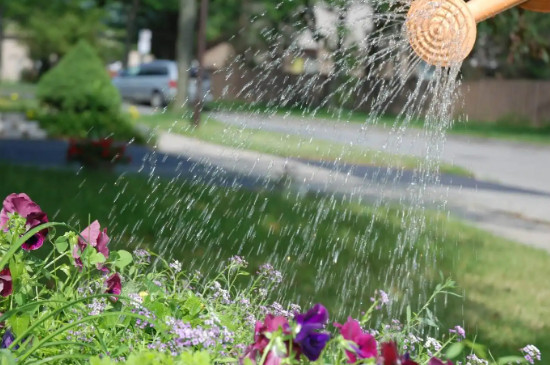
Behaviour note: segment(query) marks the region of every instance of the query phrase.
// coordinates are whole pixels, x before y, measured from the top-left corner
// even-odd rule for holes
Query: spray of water
[[[228,124],[222,138],[234,140],[251,129],[281,133],[283,141],[297,135],[303,145],[313,144],[312,137],[344,143],[340,158],[327,159],[325,150],[320,149],[317,162],[214,150],[183,152],[170,178],[161,178],[166,157],[159,152],[151,152],[143,162],[142,171],[149,174],[143,188],[151,191],[146,202],[135,201],[121,188],[124,203],[115,202],[110,219],[122,214],[130,214],[145,204],[147,214],[131,226],[115,227],[133,247],[145,241],[153,242],[152,248],[165,256],[183,260],[189,267],[206,272],[216,270],[222,260],[236,254],[246,256],[254,263],[269,262],[283,269],[290,284],[274,295],[280,300],[299,300],[304,304],[319,300],[328,301],[336,316],[363,311],[376,288],[384,288],[400,299],[391,308],[390,315],[401,314],[408,303],[424,300],[432,279],[422,275],[437,267],[436,248],[427,230],[427,210],[444,208],[444,198],[435,193],[439,178],[438,168],[447,129],[451,126],[459,81],[459,63],[447,68],[428,67],[413,53],[406,35],[405,21],[410,2],[406,0],[388,0],[372,2],[347,0],[332,6],[320,3],[309,9],[297,7],[292,19],[273,27],[265,25],[265,14],[255,15],[240,33],[261,34],[263,47],[248,47],[226,66],[212,75],[226,80],[221,98],[248,102],[248,106],[211,112],[210,119]],[[378,135],[381,124],[386,132],[377,152],[383,161],[385,153],[415,153],[422,160],[414,171],[382,166],[375,167],[353,166],[342,162],[350,149],[365,147],[372,133]],[[308,61],[314,63],[315,72],[285,73],[290,61],[298,57],[307,58],[307,47],[313,47],[317,57]],[[405,145],[403,137],[419,118],[425,126],[418,132],[418,145]],[[369,112],[359,129],[349,118],[358,110]],[[144,224],[155,228],[149,238],[136,234]],[[187,120],[176,119],[171,130],[187,128]],[[328,115],[334,120],[330,123],[312,118]],[[250,147],[246,139],[233,151]],[[128,183],[122,175],[118,182],[123,186]],[[292,0],[282,0],[279,6]]]

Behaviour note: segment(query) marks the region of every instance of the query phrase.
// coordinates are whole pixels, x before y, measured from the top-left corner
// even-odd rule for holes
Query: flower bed
[[[104,139],[90,140],[86,139],[82,140],[70,140],[67,152],[67,162],[77,162],[81,164],[81,166],[89,168],[104,168],[108,169],[114,167],[115,164],[126,164],[130,162],[130,157],[126,155],[126,144],[116,144],[111,138],[102,138]]]
[[[391,365],[449,365],[453,359],[458,364],[531,364],[540,359],[540,352],[532,345],[522,348],[523,355],[494,360],[483,346],[467,340],[463,329],[458,326],[450,330],[439,340],[424,335],[426,326],[437,327],[436,320],[428,309],[435,296],[452,294],[453,282],[449,281],[439,286],[427,304],[415,313],[409,307],[406,323],[395,321],[375,326],[371,317],[390,300],[384,291],[376,291],[369,308],[355,319],[350,317],[343,323],[331,323],[328,311],[320,303],[303,312],[297,305],[284,306],[268,300],[270,291],[282,282],[282,275],[269,264],[263,265],[251,276],[244,258],[235,256],[210,279],[197,272],[187,272],[178,261],[169,262],[151,252],[139,249],[133,252],[109,250],[110,236],[97,220],[80,232],[65,224],[49,222],[45,212],[25,194],[12,194],[4,200],[0,218],[0,269],[0,301],[2,336],[0,358],[2,364],[40,364],[45,363],[106,365],[123,362],[130,364],[264,364],[336,364],[353,363]]]

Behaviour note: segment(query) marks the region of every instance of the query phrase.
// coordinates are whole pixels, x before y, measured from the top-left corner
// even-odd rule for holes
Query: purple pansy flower
[[[3,203],[2,209],[0,212],[0,226],[6,233],[9,229],[8,222],[11,214],[16,213],[26,219],[26,225],[27,231],[40,225],[48,222],[47,216],[41,209],[39,205],[34,202],[25,193],[17,194],[14,193],[7,196]],[[27,240],[22,246],[23,249],[29,251],[39,249],[45,240],[49,229],[43,229]]]
[[[6,297],[12,294],[13,290],[13,285],[11,273],[9,268],[5,267],[0,273],[0,295],[4,297]]]
[[[320,304],[317,304],[307,312],[303,314],[295,314],[295,322],[299,325],[299,331],[295,338],[295,343],[299,345],[304,355],[311,361],[316,361],[330,339],[330,334],[318,331],[322,330],[328,322],[328,312],[326,308]]]
[[[348,316],[347,322],[343,325],[334,322],[334,326],[340,329],[341,335],[347,340],[355,343],[352,347],[355,351],[346,351],[348,358],[348,363],[355,363],[359,359],[373,358],[377,356],[377,344],[375,338],[370,334],[362,330],[358,321],[357,321]]]
[[[107,234],[107,228],[101,229],[99,222],[96,220],[81,232],[78,238],[78,244],[73,247],[73,258],[77,267],[82,268],[83,264],[82,265],[81,255],[88,245],[93,247],[107,259],[109,256],[109,250],[107,246],[110,239]],[[110,271],[102,264],[97,264],[97,268],[105,272]]]
[[[0,346],[1,349],[5,349],[9,347],[13,342],[15,339],[15,337],[13,333],[8,329],[9,330],[6,330],[3,336],[1,341]]]
[[[119,274],[115,273],[109,277],[106,281],[107,288],[106,293],[110,294],[119,295],[121,294],[121,278]],[[116,301],[118,298],[113,297],[112,299]]]

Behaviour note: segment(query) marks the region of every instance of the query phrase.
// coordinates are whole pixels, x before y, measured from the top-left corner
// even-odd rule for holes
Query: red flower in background
[[[117,144],[110,138],[101,138],[103,139],[89,140],[70,140],[67,152],[67,160],[70,161],[80,162],[81,165],[87,167],[99,167],[100,165],[122,163],[130,163],[130,157],[125,155],[126,147],[124,144]]]

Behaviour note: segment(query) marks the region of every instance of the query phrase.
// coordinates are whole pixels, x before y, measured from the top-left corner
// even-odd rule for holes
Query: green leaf
[[[19,316],[14,316],[8,319],[8,323],[15,335],[18,336],[25,332],[29,326],[30,322],[30,316],[28,315],[17,315]]]
[[[13,282],[21,278],[25,271],[25,264],[22,260],[17,254],[11,262],[10,260],[9,267]]]
[[[133,259],[132,255],[127,251],[123,250],[119,250],[118,252],[117,250],[117,257],[115,261],[115,266],[121,269],[122,269],[132,263]]]
[[[170,311],[168,307],[162,303],[158,301],[154,301],[156,302],[149,303],[147,306],[148,309],[154,313],[157,318],[164,318],[165,316],[170,314]]]
[[[200,351],[202,352],[183,352],[180,356],[180,363],[187,365],[209,365],[211,364],[210,359],[210,357],[208,353],[204,351]]]
[[[460,342],[458,342],[453,344],[447,349],[446,353],[446,357],[449,359],[454,359],[458,357],[462,352],[464,349],[464,344]]]
[[[104,263],[106,260],[105,256],[102,254],[98,252],[94,252],[96,253],[91,254],[89,258],[89,263],[93,265],[101,263]]]
[[[15,302],[20,306],[24,305],[25,303],[25,299],[22,293],[19,292],[15,294],[14,297]]]
[[[507,356],[498,359],[497,362],[499,365],[514,364],[519,364],[526,363],[526,361],[524,357],[514,356]]]
[[[481,344],[475,343],[468,340],[464,340],[463,343],[467,346],[471,348],[477,356],[483,358],[487,358],[487,351],[485,346]]]
[[[203,304],[200,298],[192,294],[191,294],[185,303],[185,307],[189,310],[190,315],[194,316],[198,315],[201,311],[203,307]]]
[[[217,364],[219,363],[221,364],[226,363],[233,364],[238,363],[238,359],[230,357],[227,357],[223,358],[215,359],[215,363]]]
[[[13,354],[7,349],[1,349],[0,352],[0,365],[17,365],[16,360]]]
[[[69,245],[67,237],[63,236],[59,236],[55,241],[55,246],[57,250],[59,253],[63,253],[68,249]]]
[[[243,365],[254,365],[252,361],[249,358],[245,358],[243,362]]]

